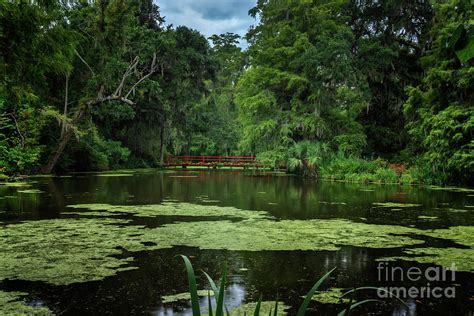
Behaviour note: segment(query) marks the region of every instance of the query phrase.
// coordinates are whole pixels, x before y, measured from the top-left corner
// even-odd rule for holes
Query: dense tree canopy
[[[361,162],[381,157],[376,166],[387,166],[388,162],[404,164],[410,168],[404,179],[410,182],[439,183],[460,182],[469,184],[474,177],[473,108],[474,17],[470,0],[423,1],[327,0],[258,0],[248,13],[258,19],[245,36],[249,46],[243,51],[239,46],[240,36],[230,33],[214,35],[207,39],[197,31],[181,26],[173,29],[160,14],[159,3],[151,0],[37,1],[0,0],[0,167],[6,174],[82,170],[102,170],[121,167],[159,166],[170,155],[257,155],[259,160],[309,176],[322,176],[347,166],[355,173],[367,173],[371,167]]]
[[[407,126],[411,137],[411,148],[413,157],[420,156],[423,164],[429,165],[433,173],[437,175],[442,182],[455,181],[472,182],[474,166],[474,43],[474,12],[471,4],[467,1],[453,0],[436,4],[435,9],[437,13],[431,33],[433,41],[429,43],[428,49],[422,61],[425,72],[421,84],[409,89],[409,98],[405,105],[405,112],[410,120]]]

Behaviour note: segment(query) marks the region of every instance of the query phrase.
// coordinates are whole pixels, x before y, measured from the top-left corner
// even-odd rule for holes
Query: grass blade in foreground
[[[363,304],[371,302],[381,302],[380,300],[374,299],[368,299],[366,300],[362,300],[364,301],[357,302],[349,306],[349,308],[338,313],[338,316],[348,316],[351,310]]]
[[[216,296],[219,292],[217,287],[213,279],[204,271],[203,272],[204,274],[208,280],[209,283],[213,292],[214,292],[214,296]]]
[[[262,298],[261,294],[260,297],[255,308],[254,315],[255,316],[259,316],[260,312],[260,310]]]
[[[390,297],[392,297],[396,299],[400,302],[406,307],[409,308],[405,301],[404,301],[399,297],[391,292],[383,288],[374,287],[368,286],[364,286],[366,287],[361,287],[355,288],[343,294],[341,297],[343,297],[347,295],[356,291],[367,289],[370,289],[384,292],[390,295]]]
[[[187,256],[181,255],[185,263],[188,277],[189,288],[191,299],[193,316],[200,316],[200,312],[199,299],[197,291],[196,279],[192,264],[188,258]]]
[[[224,314],[224,300],[225,290],[227,271],[227,265],[224,265],[223,273],[219,290],[217,301],[216,312],[216,316],[223,316]]]
[[[352,304],[355,294],[355,292],[352,292],[352,295],[350,296],[350,300],[347,305],[346,309],[340,313],[338,314],[342,314],[341,313],[346,316],[349,316],[350,314]]]
[[[311,299],[316,291],[320,286],[329,276],[336,268],[334,268],[328,272],[322,277],[318,280],[307,294],[303,302],[300,306],[297,313],[297,316],[304,316],[307,309],[311,300]]]
[[[208,291],[208,298],[209,312],[209,316],[213,316],[212,304],[211,299],[210,291]]]

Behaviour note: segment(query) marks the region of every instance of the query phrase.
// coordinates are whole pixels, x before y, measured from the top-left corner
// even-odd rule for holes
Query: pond
[[[332,268],[336,268],[314,299],[307,314],[332,315],[344,309],[346,303],[338,299],[341,293],[352,288],[366,286],[427,289],[416,297],[407,296],[405,306],[392,298],[358,307],[354,314],[370,313],[385,315],[425,315],[468,314],[474,312],[474,191],[467,189],[387,185],[371,185],[324,182],[288,176],[268,177],[251,177],[239,171],[177,170],[143,169],[101,173],[82,173],[60,177],[35,177],[15,184],[0,184],[0,313],[23,310],[27,313],[69,315],[125,314],[190,315],[190,303],[187,299],[187,277],[180,253],[190,257],[198,277],[198,287],[203,290],[210,289],[201,270],[218,279],[226,262],[230,276],[226,290],[226,307],[237,312],[238,306],[257,301],[260,295],[268,308],[277,298],[290,316],[295,314],[306,293],[316,280]],[[381,294],[369,289],[357,291],[354,300],[378,299]],[[407,272],[415,267],[421,271],[421,277],[411,279]],[[440,267],[452,267],[453,262],[458,271],[439,274]],[[202,307],[206,307],[207,297],[202,297]]]

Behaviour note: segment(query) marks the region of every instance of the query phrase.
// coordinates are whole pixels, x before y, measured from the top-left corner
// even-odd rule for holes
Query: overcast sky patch
[[[156,0],[155,2],[159,5],[160,9],[161,15],[165,17],[166,24],[171,24],[175,27],[183,25],[199,31],[208,37],[214,34],[220,34],[228,32],[236,33],[242,36],[244,36],[250,26],[255,24],[255,20],[247,14],[249,9],[255,6],[256,0]],[[242,40],[241,46],[245,47],[246,43]]]

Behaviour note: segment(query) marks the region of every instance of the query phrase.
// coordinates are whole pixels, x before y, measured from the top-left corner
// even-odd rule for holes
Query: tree
[[[254,16],[259,16],[259,24],[251,29],[247,35],[247,39],[251,44],[249,51],[249,66],[240,79],[237,88],[236,99],[244,132],[241,139],[241,147],[248,152],[261,154],[270,151],[279,156],[296,143],[303,141],[326,142],[335,150],[343,147],[348,138],[361,139],[359,153],[365,145],[365,136],[360,125],[356,120],[361,110],[368,106],[368,88],[362,72],[357,67],[352,49],[354,38],[351,29],[348,25],[349,17],[343,14],[346,1],[258,1],[257,6],[249,12]]]
[[[436,2],[434,6],[435,11],[434,22],[431,32],[431,40],[427,53],[422,59],[425,74],[420,85],[409,89],[409,98],[405,105],[404,110],[409,120],[408,128],[409,134],[412,138],[411,147],[412,155],[421,155],[422,159],[421,163],[430,165],[432,173],[436,175],[439,182],[460,182],[471,185],[474,178],[474,104],[473,93],[474,77],[473,73],[474,53],[474,35],[472,23],[474,17],[472,7],[468,1],[456,0]]]
[[[152,75],[158,68],[157,57],[149,40],[142,43],[133,40],[138,36],[142,38],[146,30],[136,26],[134,13],[137,8],[132,4],[119,0],[115,1],[99,1],[91,4],[81,2],[71,7],[70,18],[70,27],[77,33],[86,33],[87,37],[83,36],[76,50],[76,57],[82,62],[82,67],[76,67],[72,77],[79,76],[83,80],[79,84],[80,93],[77,97],[76,105],[70,118],[65,110],[63,116],[56,115],[65,129],[60,135],[56,146],[47,162],[41,170],[46,173],[50,173],[55,166],[72,136],[80,130],[80,125],[86,117],[94,113],[95,108],[105,103],[116,102],[132,107],[135,103],[131,98],[137,87]],[[83,57],[79,51],[81,44],[96,48],[90,49]],[[81,28],[84,24],[89,26]],[[48,112],[54,115],[53,111]]]
[[[0,168],[4,169],[9,173],[30,172],[38,166],[41,155],[45,152],[45,147],[40,138],[45,128],[52,122],[42,114],[42,110],[47,100],[47,95],[54,83],[49,79],[56,76],[64,76],[72,70],[71,58],[76,39],[75,34],[65,27],[64,12],[63,8],[56,2],[44,1],[27,2],[23,1],[0,1],[0,73],[4,74],[0,78],[0,126]]]
[[[371,155],[391,157],[406,147],[407,137],[404,126],[403,104],[407,98],[405,91],[405,86],[419,84],[423,69],[420,63],[432,18],[432,8],[429,1],[392,0],[382,1],[366,0],[349,2],[345,9],[346,13],[350,17],[349,24],[354,35],[352,49],[354,56],[357,60],[357,68],[365,75],[370,91],[370,97],[369,104],[366,110],[360,113],[358,120],[364,127],[368,145],[366,152]]]

